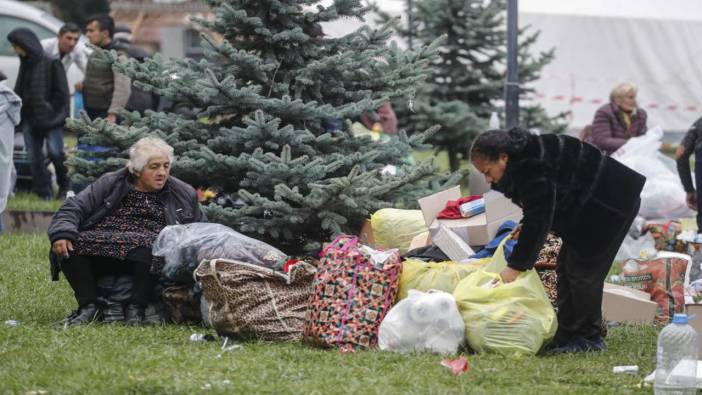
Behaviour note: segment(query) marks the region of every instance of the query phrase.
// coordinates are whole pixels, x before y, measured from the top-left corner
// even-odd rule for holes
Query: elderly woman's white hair
[[[610,94],[610,101],[616,102],[620,98],[627,94],[632,92],[635,94],[637,93],[638,89],[636,85],[630,82],[621,82],[616,85],[612,90]]]
[[[139,175],[146,166],[150,160],[159,155],[166,155],[171,163],[173,160],[173,155],[174,149],[162,139],[155,137],[144,137],[139,140],[130,147],[129,152],[129,159],[126,166],[130,173],[134,175]]]

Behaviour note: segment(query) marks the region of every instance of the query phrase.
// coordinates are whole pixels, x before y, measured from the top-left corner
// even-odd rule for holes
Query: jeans
[[[93,120],[97,118],[106,118],[108,114],[107,110],[99,110],[91,108],[85,107],[85,110],[90,119]]]
[[[32,128],[27,122],[23,122],[21,128],[29,158],[32,177],[32,191],[42,197],[47,198],[52,198],[52,192],[51,181],[46,166],[43,148],[46,141],[48,155],[55,168],[57,181],[60,191],[67,191],[70,187],[70,182],[65,164],[65,160],[63,136],[63,128],[62,126],[47,130],[40,130]]]

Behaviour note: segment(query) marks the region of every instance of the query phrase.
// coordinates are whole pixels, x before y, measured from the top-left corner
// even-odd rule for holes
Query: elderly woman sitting
[[[156,280],[149,271],[152,263],[151,247],[158,234],[166,225],[207,221],[198,204],[195,189],[169,174],[173,156],[173,148],[160,139],[148,137],[141,139],[130,148],[126,168],[103,175],[75,197],[67,199],[54,216],[49,228],[48,233],[52,246],[52,280],[58,280],[59,266],[74,291],[79,308],[65,319],[66,326],[86,324],[99,318],[101,312],[97,305],[96,281],[99,275],[129,273],[134,277],[131,298],[124,312],[125,321],[129,324],[136,325],[143,323],[145,306],[151,301]]]
[[[585,140],[599,148],[608,155],[613,153],[621,147],[630,138],[645,134],[647,130],[647,114],[643,109],[638,108],[636,99],[637,87],[633,84],[625,82],[615,86],[610,95],[610,103],[604,105],[597,110],[588,136]]]

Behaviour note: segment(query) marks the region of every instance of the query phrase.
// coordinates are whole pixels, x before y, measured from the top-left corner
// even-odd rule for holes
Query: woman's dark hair
[[[481,156],[491,161],[495,161],[499,159],[500,154],[505,153],[510,157],[522,151],[526,145],[530,133],[526,130],[520,127],[514,127],[508,131],[506,130],[489,130],[479,135],[473,142],[470,152],[471,159],[477,156]]]

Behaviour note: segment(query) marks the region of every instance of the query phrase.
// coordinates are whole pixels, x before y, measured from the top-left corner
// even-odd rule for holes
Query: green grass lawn
[[[279,344],[259,342],[243,342],[243,350],[220,354],[219,342],[192,343],[189,338],[192,332],[215,333],[209,329],[169,325],[164,327],[134,328],[118,325],[99,325],[63,330],[60,325],[62,319],[74,306],[72,293],[66,281],[50,282],[47,258],[48,243],[44,235],[2,234],[0,238],[0,393],[17,394],[226,394],[275,393],[335,394],[348,393],[432,394],[605,394],[650,393],[651,389],[641,385],[642,378],[654,368],[656,327],[612,327],[608,340],[610,347],[608,352],[552,357],[505,357],[494,355],[468,355],[471,371],[457,377],[440,365],[441,356],[424,354],[408,356],[382,352],[362,352],[343,354],[333,350],[320,350],[300,344]],[[639,365],[641,371],[636,375],[614,375],[611,368],[617,365]],[[3,324],[10,319],[19,320],[19,326]]]

